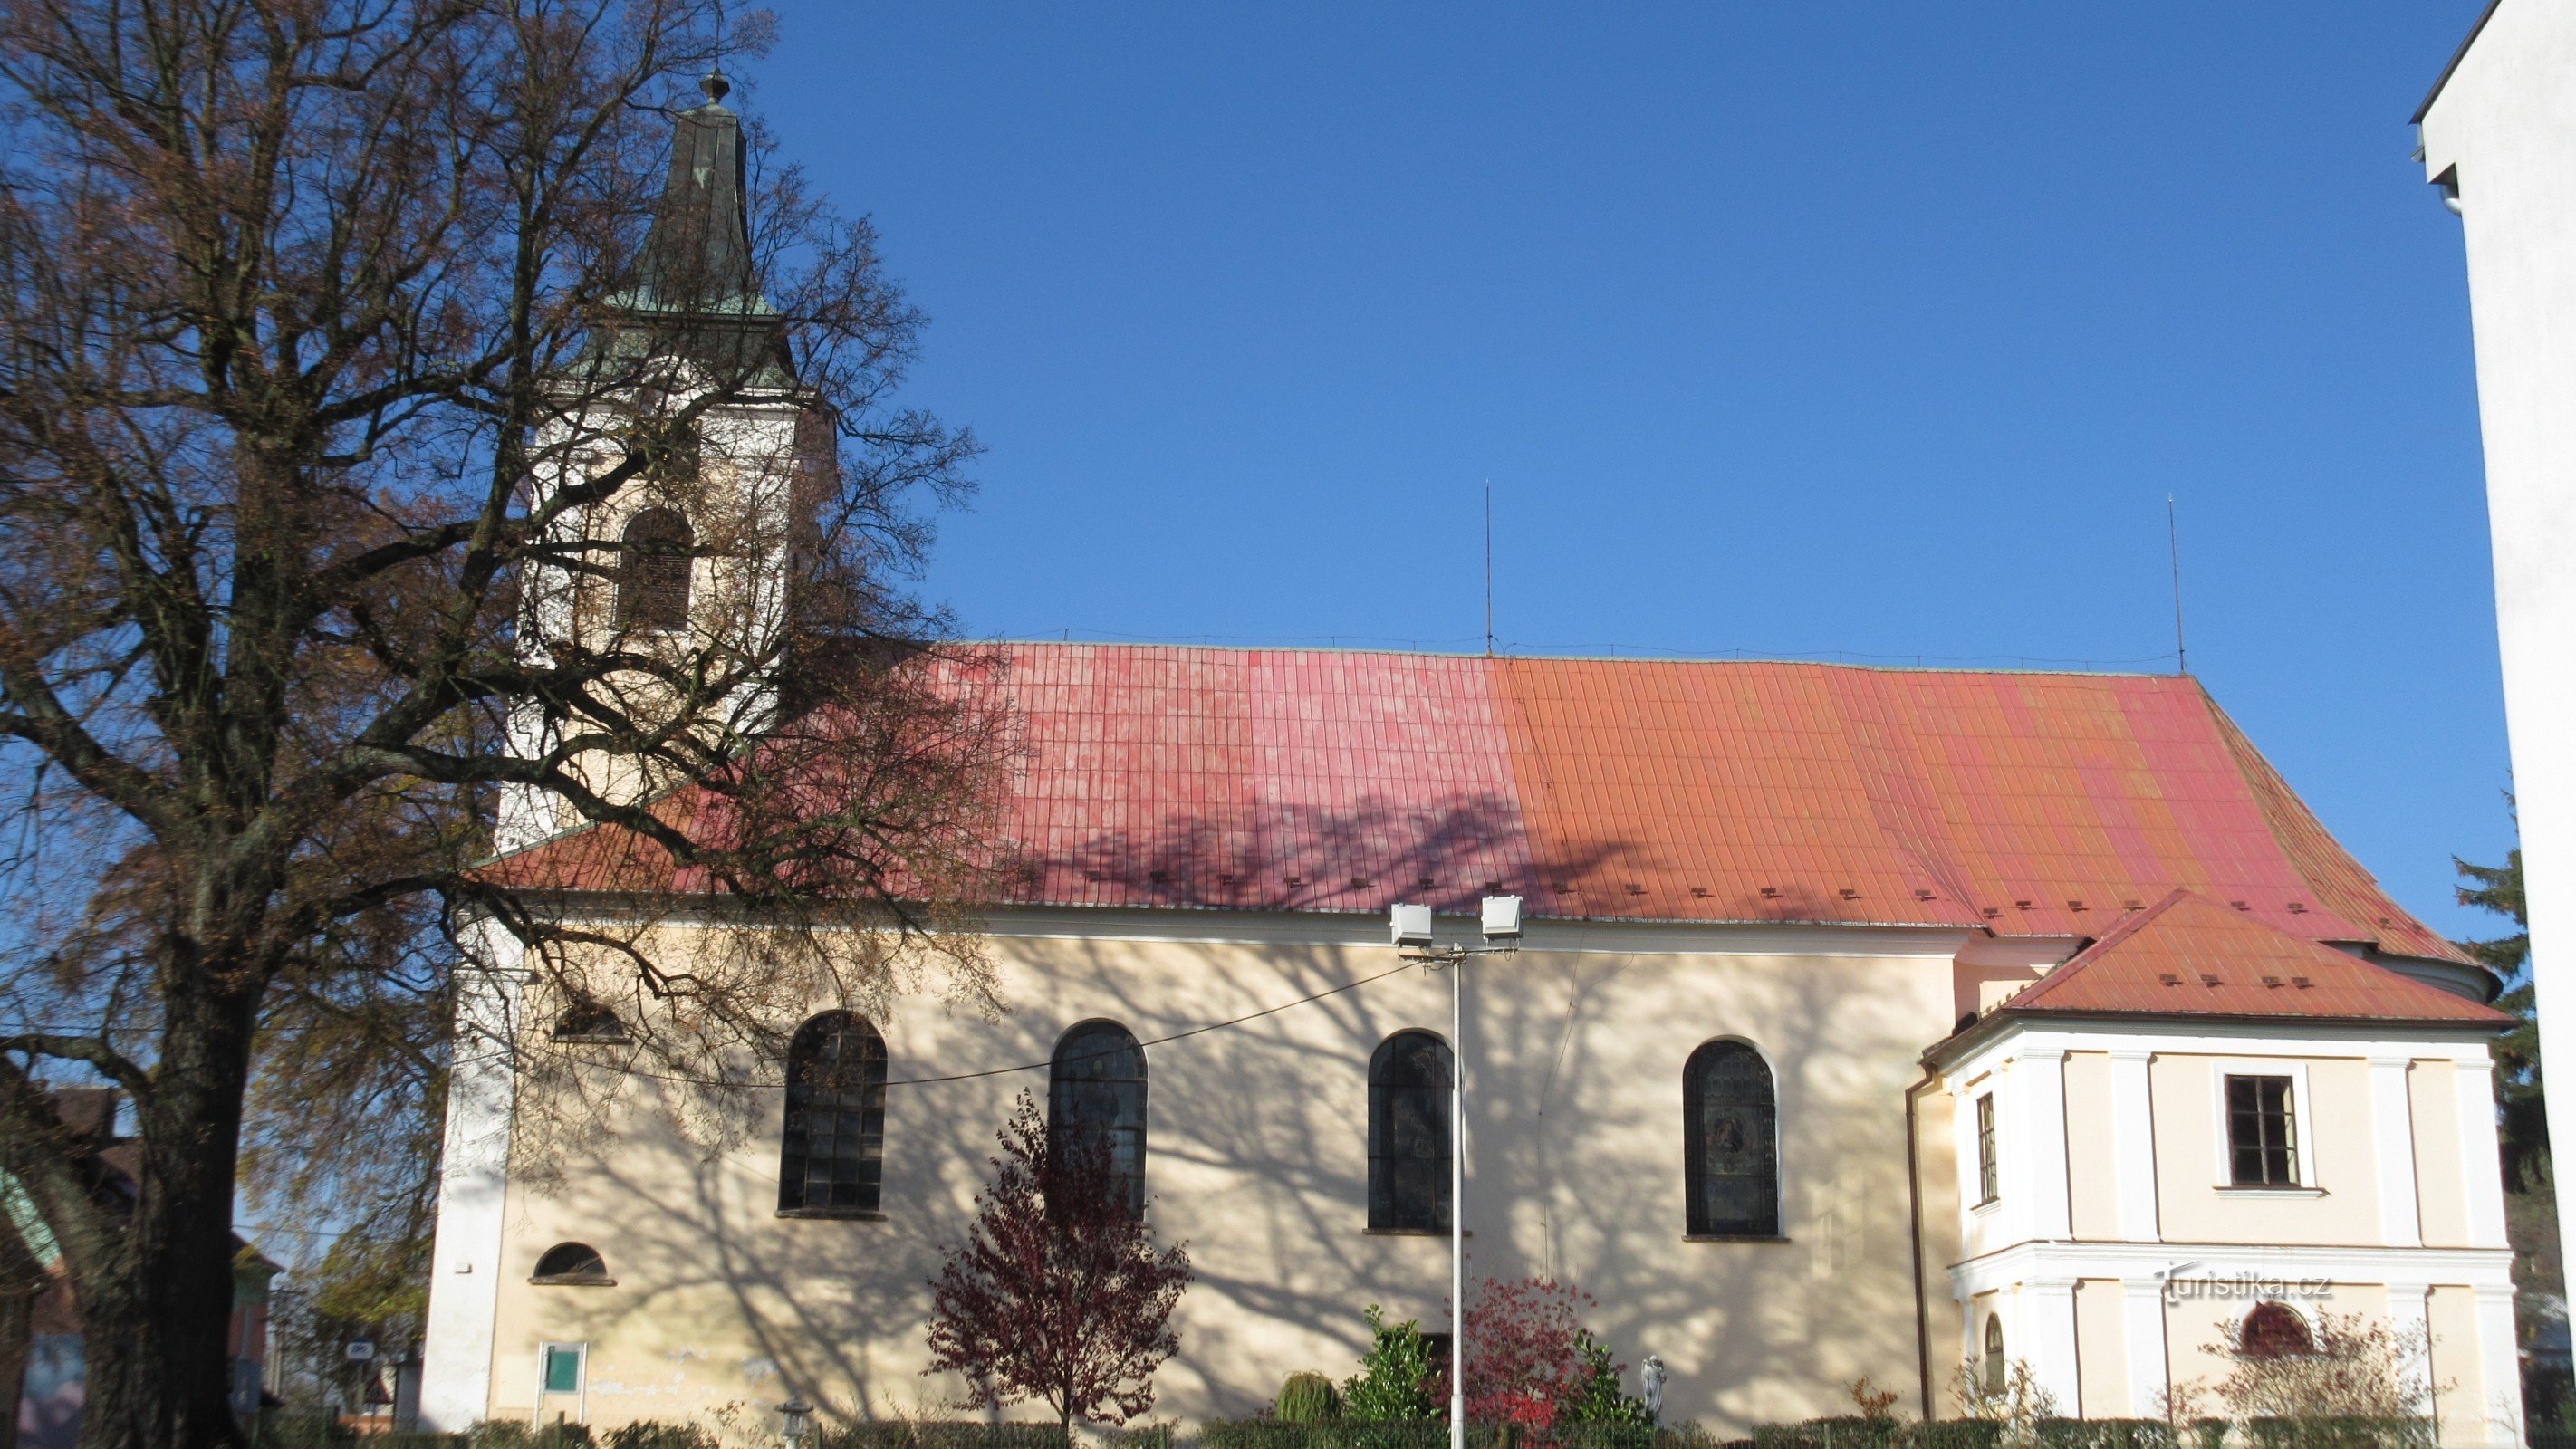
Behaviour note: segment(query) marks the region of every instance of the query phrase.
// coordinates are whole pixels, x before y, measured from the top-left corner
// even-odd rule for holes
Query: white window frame
[[[547,1341],[539,1344],[536,1359],[536,1395],[534,1400],[538,1421],[543,1421],[547,1400],[570,1397],[574,1400],[573,1422],[586,1423],[586,1399],[588,1383],[588,1341]],[[577,1363],[577,1387],[568,1394],[562,1391],[551,1391],[547,1388],[546,1371],[548,1359],[556,1350],[567,1350],[573,1354]]]
[[[2215,1188],[2223,1194],[2254,1196],[2322,1196],[2314,1147],[2314,1095],[2310,1092],[2307,1063],[2291,1061],[2247,1061],[2223,1060],[2213,1064],[2212,1098],[2215,1156]],[[2287,1077],[2291,1079],[2291,1110],[2297,1165],[2296,1186],[2238,1185],[2235,1181],[2226,1085],[2231,1077]]]

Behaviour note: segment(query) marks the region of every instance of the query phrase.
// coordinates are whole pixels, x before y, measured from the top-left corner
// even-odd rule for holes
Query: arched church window
[[[549,1248],[539,1259],[531,1281],[538,1284],[555,1285],[605,1285],[613,1283],[600,1253],[588,1244],[577,1242],[564,1242]]]
[[[2314,1353],[2316,1349],[2314,1338],[2306,1321],[2296,1309],[2275,1300],[2256,1304],[2241,1324],[2239,1332],[2239,1349],[2242,1356],[2252,1359],[2275,1359]]]
[[[863,1017],[837,1010],[813,1017],[796,1033],[788,1052],[779,1211],[820,1215],[874,1213],[880,1204],[887,1057],[882,1038]]]
[[[688,623],[694,544],[694,530],[677,510],[653,506],[637,512],[623,529],[621,567],[617,585],[617,616],[620,627],[660,631],[683,630]]]
[[[1687,1232],[1691,1236],[1772,1238],[1780,1235],[1776,1105],[1771,1072],[1757,1051],[1742,1042],[1721,1040],[1703,1044],[1688,1060],[1685,1076]]]
[[[1986,1320],[1980,1369],[1985,1391],[1988,1395],[1999,1395],[2005,1391],[2007,1380],[2007,1365],[2003,1327],[1999,1314],[1989,1314]]]
[[[1147,1137],[1146,1059],[1132,1034],[1115,1022],[1093,1021],[1078,1025],[1066,1033],[1052,1056],[1049,1131],[1057,1151],[1086,1140],[1105,1144],[1116,1183],[1113,1189],[1133,1216],[1142,1217],[1145,1199],[1144,1172]]]
[[[1368,1080],[1368,1228],[1383,1231],[1445,1231],[1450,1227],[1452,1061],[1446,1044],[1431,1032],[1411,1030],[1388,1036],[1371,1057]]]

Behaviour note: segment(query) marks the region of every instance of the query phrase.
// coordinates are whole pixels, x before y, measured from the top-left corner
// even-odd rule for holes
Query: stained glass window
[[[1690,1058],[1685,1073],[1687,1232],[1693,1236],[1777,1237],[1780,1233],[1776,1106],[1772,1073],[1755,1049],[1738,1041],[1714,1041],[1701,1046]]]

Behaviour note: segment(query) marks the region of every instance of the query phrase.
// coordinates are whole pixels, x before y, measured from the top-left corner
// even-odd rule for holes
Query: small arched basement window
[[[2005,1391],[2007,1378],[2004,1334],[2000,1314],[1988,1314],[1983,1339],[1983,1352],[1980,1366],[1985,1392],[1989,1394],[2000,1394]]]
[[[2266,1301],[2256,1305],[2241,1323],[2238,1336],[2240,1354],[2248,1359],[2269,1360],[2316,1353],[2315,1339],[2304,1317],[2289,1305],[2275,1301]]]
[[[1058,1148],[1087,1136],[1105,1139],[1117,1184],[1112,1190],[1122,1197],[1131,1216],[1142,1217],[1145,1201],[1144,1172],[1147,1137],[1147,1088],[1145,1055],[1131,1033],[1113,1021],[1092,1021],[1075,1026],[1060,1040],[1051,1064],[1049,1132]]]
[[[627,1030],[614,1009],[599,1001],[575,1000],[558,1015],[551,1034],[556,1041],[580,1043],[614,1043],[628,1040]]]
[[[1388,1037],[1371,1057],[1368,1081],[1368,1228],[1378,1231],[1445,1231],[1450,1227],[1452,1062],[1446,1043],[1428,1031],[1409,1030]]]
[[[578,1285],[601,1286],[613,1284],[600,1253],[588,1244],[568,1241],[549,1248],[539,1259],[530,1282],[545,1285]]]
[[[657,631],[674,631],[687,628],[695,541],[693,530],[682,513],[666,507],[650,507],[637,512],[623,528],[621,563],[617,586],[617,620],[620,627]]]
[[[1685,1074],[1687,1233],[1695,1237],[1775,1238],[1780,1235],[1776,1103],[1771,1072],[1757,1051],[1741,1041],[1718,1040],[1704,1044],[1690,1057]]]
[[[883,1128],[887,1059],[882,1038],[865,1018],[840,1010],[812,1017],[797,1033],[788,1052],[778,1211],[819,1216],[870,1214],[879,1209],[882,1180]]]

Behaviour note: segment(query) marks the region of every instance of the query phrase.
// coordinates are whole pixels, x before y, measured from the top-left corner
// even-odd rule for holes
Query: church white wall
[[[2559,0],[2501,0],[2426,110],[2420,123],[2427,179],[2455,178],[2467,260],[2497,595],[2499,640],[2534,958],[2544,964],[2536,1002],[2544,1046],[2576,1052],[2576,986],[2554,983],[2544,963],[2576,959],[2576,726],[2576,654],[2566,644],[2576,633],[2576,82],[2576,7]],[[2576,1173],[2558,1183],[2561,1232],[2576,1246]],[[2559,1102],[2553,1127],[2562,1141],[2576,1134],[2576,1104]]]
[[[1844,1410],[1852,1378],[1918,1390],[1903,1097],[1922,1047],[1952,1024],[1954,938],[1943,933],[1565,929],[1556,941],[1470,967],[1468,1224],[1474,1273],[1558,1276],[1600,1300],[1592,1322],[1630,1363],[1653,1351],[1672,1367],[1667,1414],[1726,1428]],[[890,1090],[883,1221],[784,1220],[775,1216],[778,1092],[744,1094],[745,1138],[709,1155],[675,1132],[645,1083],[613,1137],[544,1148],[564,1179],[551,1191],[515,1182],[506,1211],[487,1413],[531,1413],[541,1343],[588,1343],[591,1369],[579,1409],[599,1425],[803,1395],[845,1413],[936,1413],[955,1386],[920,1377],[927,1278],[960,1228],[1014,1094],[1045,1089],[1044,1072]],[[1370,1302],[1428,1320],[1443,1311],[1447,1240],[1365,1232],[1365,1066],[1379,1040],[1406,1026],[1447,1032],[1448,995],[1441,979],[1411,972],[1238,1028],[1151,1047],[1149,1190],[1158,1232],[1189,1242],[1199,1275],[1180,1312],[1183,1353],[1161,1373],[1159,1415],[1192,1419],[1254,1410],[1291,1370],[1353,1371]],[[1273,1005],[1394,966],[1371,921],[1330,921],[1249,941],[1010,935],[995,940],[1009,1015],[995,1023],[912,996],[881,1020],[896,1080],[1044,1060],[1064,1028],[1095,1015],[1118,1019],[1143,1040]],[[1683,1242],[1681,1072],[1690,1051],[1717,1035],[1753,1041],[1775,1066],[1782,1123],[1784,1242]],[[602,1248],[616,1287],[539,1287],[526,1282],[537,1254],[566,1238]],[[1167,917],[1175,934],[1246,926],[1195,912]]]

